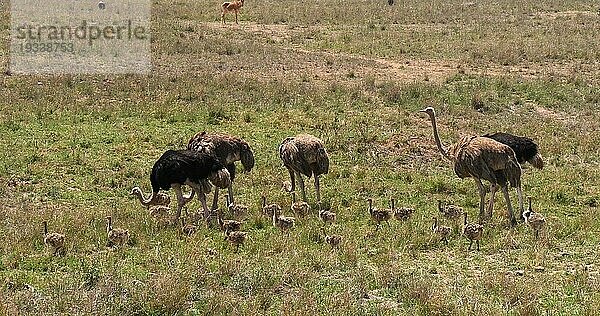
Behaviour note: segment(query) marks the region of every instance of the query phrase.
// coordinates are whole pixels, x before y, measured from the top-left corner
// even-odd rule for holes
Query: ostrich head
[[[242,164],[244,168],[244,172],[250,172],[254,166],[255,165],[255,161],[253,153],[248,144],[244,144],[241,151],[240,152],[240,159]]]
[[[424,109],[419,111],[420,113],[424,113],[428,114],[430,118],[435,116],[435,112],[434,108],[429,106]]]

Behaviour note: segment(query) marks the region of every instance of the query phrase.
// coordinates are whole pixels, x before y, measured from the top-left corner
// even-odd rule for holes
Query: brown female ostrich
[[[178,205],[175,219],[175,223],[178,222],[183,207],[188,201],[182,194],[181,185],[190,185],[196,193],[203,206],[205,218],[209,218],[209,211],[206,202],[205,192],[206,192],[205,184],[206,180],[210,180],[216,187],[227,188],[230,184],[230,175],[228,171],[214,155],[190,150],[168,150],[157,160],[152,169],[150,179],[153,191],[150,197],[141,201],[144,206],[151,205],[155,202],[159,189],[168,190],[172,187],[175,191],[177,196]]]
[[[303,199],[306,202],[306,195],[302,175],[309,177],[314,176],[317,201],[320,202],[320,194],[319,175],[328,173],[329,165],[329,158],[321,140],[311,135],[305,134],[301,134],[294,137],[289,137],[284,140],[279,148],[280,157],[284,165],[289,172],[291,180],[291,187],[290,192],[295,192],[295,179],[297,176]]]
[[[245,172],[250,172],[254,166],[255,162],[253,153],[248,143],[240,138],[220,133],[208,133],[204,131],[196,134],[188,141],[187,150],[192,150],[204,153],[214,154],[219,160],[226,167],[230,174],[230,185],[227,187],[230,200],[230,204],[235,204],[232,186],[235,176],[236,168],[234,162],[241,161]],[[215,189],[213,200],[212,209],[216,209],[218,204],[218,189]]]
[[[523,204],[521,188],[521,169],[514,152],[510,147],[488,137],[472,136],[463,137],[460,141],[446,149],[441,143],[438,132],[436,122],[435,112],[432,107],[428,107],[420,111],[429,115],[433,128],[434,138],[437,146],[442,155],[452,163],[456,174],[460,178],[470,177],[474,178],[478,186],[480,197],[480,206],[479,221],[483,223],[484,217],[485,189],[481,180],[487,180],[493,185],[500,185],[504,194],[510,217],[510,221],[512,225],[516,225],[516,220],[510,200],[508,189],[508,183],[517,190],[520,211],[522,212],[523,208]],[[488,214],[491,214],[491,210],[488,210]]]
[[[492,134],[485,134],[483,137],[491,138],[510,147],[515,153],[518,162],[522,165],[526,162],[530,163],[534,168],[543,169],[544,163],[543,159],[539,151],[539,147],[532,139],[501,132],[499,132]],[[487,217],[491,219],[495,194],[498,189],[497,185],[492,185],[490,189],[491,196],[489,204]]]

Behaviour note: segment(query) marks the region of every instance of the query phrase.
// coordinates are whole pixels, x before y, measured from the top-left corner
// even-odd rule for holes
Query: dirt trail
[[[219,23],[204,23],[204,25],[212,29],[234,28],[249,33],[258,38],[266,39],[274,43],[276,47],[296,56],[294,63],[288,70],[299,69],[305,74],[322,79],[329,77],[342,77],[351,72],[353,77],[359,77],[373,76],[377,79],[392,79],[401,82],[417,82],[424,81],[441,82],[458,73],[491,76],[514,76],[527,79],[546,78],[550,77],[571,78],[584,74],[586,78],[600,78],[600,62],[593,64],[582,64],[576,61],[566,62],[530,63],[506,66],[492,63],[483,63],[475,65],[471,62],[464,62],[452,59],[440,60],[431,60],[402,58],[388,59],[362,55],[328,51],[307,49],[311,42],[310,33],[327,31],[328,36],[339,31],[341,27],[337,26],[333,31],[322,26],[300,27],[279,24],[269,25],[253,23],[245,23],[238,25],[223,25]],[[344,66],[335,69],[323,66],[323,63],[315,62],[315,59],[325,59],[330,63],[340,63]],[[406,25],[402,28],[419,29],[437,26],[419,25]],[[293,39],[302,36],[303,44],[295,44]],[[562,13],[566,15],[581,14],[580,12],[575,13]]]

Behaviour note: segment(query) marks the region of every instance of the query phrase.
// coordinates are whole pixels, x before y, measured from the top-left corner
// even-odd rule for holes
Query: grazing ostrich
[[[508,183],[517,190],[520,211],[523,211],[523,204],[521,188],[521,169],[514,152],[510,147],[490,138],[475,136],[470,136],[463,137],[460,141],[446,149],[441,143],[438,132],[436,122],[435,112],[432,107],[428,107],[420,111],[429,115],[433,128],[434,138],[437,146],[441,154],[453,164],[455,173],[460,178],[471,177],[475,179],[479,190],[480,198],[480,203],[479,222],[483,222],[485,214],[484,210],[485,196],[486,192],[481,179],[489,181],[493,185],[500,185],[504,194],[509,213],[511,225],[515,225],[516,221],[510,199],[508,189]],[[488,210],[488,214],[491,214],[491,210]]]
[[[470,240],[470,242],[468,250],[471,250],[471,248],[473,241],[476,241],[477,246],[477,250],[480,250],[480,242],[479,242],[483,235],[483,225],[472,223],[468,223],[467,220],[467,212],[464,212],[463,233],[463,234],[466,238]]]
[[[275,212],[281,212],[282,208],[277,204],[274,203],[272,204],[267,205],[266,202],[266,198],[263,194],[262,199],[262,209],[263,215],[267,216],[267,217],[271,218]]]
[[[438,221],[437,217],[434,217],[434,222],[431,228],[434,233],[440,236],[441,240],[443,240],[444,241],[447,246],[448,244],[448,237],[450,234],[452,230],[452,228],[447,226],[438,225]]]
[[[236,253],[239,249],[239,246],[244,244],[244,243],[247,238],[247,232],[235,231],[231,231],[226,233],[225,240],[229,241],[232,244],[236,246]]]
[[[112,217],[107,215],[107,229],[106,227],[108,242],[109,240],[109,246],[121,246],[125,245],[128,241],[130,236],[128,231],[120,228],[113,228],[112,223]]]
[[[296,196],[295,192],[291,192],[292,199],[291,210],[296,214],[301,217],[308,215],[311,209],[309,204],[307,202],[301,201],[296,201]]]
[[[205,218],[209,218],[209,210],[207,206],[205,194],[206,190],[206,180],[210,180],[216,187],[227,188],[230,184],[230,175],[228,171],[219,161],[214,155],[190,150],[168,150],[157,160],[152,169],[150,179],[153,191],[150,197],[141,201],[144,206],[152,205],[155,201],[160,189],[168,190],[172,187],[176,192],[178,204],[175,221],[177,223],[184,205],[188,202],[188,197],[183,196],[181,188],[182,184],[191,186],[193,190],[190,196],[196,191],[204,209]]]
[[[388,228],[390,226],[389,221],[390,218],[391,220],[391,211],[388,209],[382,209],[380,210],[372,207],[372,200],[370,197],[368,200],[369,207],[369,211],[371,218],[375,221],[376,225],[376,230],[378,230],[382,221],[384,221],[388,224]]]
[[[278,227],[282,232],[286,230],[288,237],[290,233],[290,229],[294,227],[295,221],[296,220],[292,217],[281,216],[281,210],[280,209],[274,211],[272,219],[273,221],[273,225],[274,227]]]
[[[294,137],[289,137],[285,139],[279,147],[279,151],[280,157],[288,171],[291,179],[291,187],[290,192],[295,191],[296,177],[298,178],[298,182],[301,190],[303,200],[307,201],[302,174],[309,178],[314,175],[317,202],[320,202],[320,193],[319,176],[323,174],[327,174],[329,169],[329,158],[321,140],[311,135],[305,134],[301,134]]]
[[[534,230],[535,238],[537,240],[539,236],[539,232],[545,227],[546,221],[543,215],[537,212],[532,209],[531,197],[528,197],[528,210],[525,212],[523,212],[523,217],[528,225]]]
[[[229,2],[224,2],[222,5],[222,13],[221,17],[222,19],[222,23],[225,24],[225,16],[227,13],[234,12],[235,14],[236,20],[236,24],[240,24],[238,22],[238,14],[239,10],[243,7],[244,1],[245,0],[239,0],[235,1]]]
[[[227,169],[230,175],[230,184],[227,188],[231,204],[235,204],[232,185],[235,178],[236,172],[235,162],[240,160],[245,172],[250,172],[254,166],[255,162],[254,155],[248,143],[240,138],[220,133],[208,133],[204,131],[194,135],[188,142],[187,149],[209,154],[214,154]],[[218,190],[216,187],[213,199],[212,209],[216,209],[218,202]]]
[[[167,206],[167,208],[170,204],[171,200],[169,195],[163,192],[158,192],[154,200],[151,204],[146,204],[144,205],[144,201],[146,200],[143,195],[142,191],[139,187],[135,186],[130,193],[130,194],[136,196],[142,204],[148,208],[151,206],[159,205],[162,206]]]
[[[53,256],[54,255],[58,254],[63,256],[65,252],[64,245],[65,236],[66,235],[54,232],[50,233],[49,234],[47,226],[47,221],[43,221],[44,233],[44,241],[45,245],[51,248]]]
[[[339,248],[339,244],[340,244],[342,240],[342,236],[337,234],[327,235],[325,228],[320,229],[325,237],[325,242],[331,246],[331,251],[332,251],[337,248],[338,250]]]
[[[482,136],[493,139],[510,147],[515,153],[518,162],[522,165],[526,162],[528,162],[534,167],[541,170],[544,166],[544,161],[539,151],[539,147],[532,139],[525,137],[517,136],[507,133],[500,132],[492,134],[486,134]],[[493,209],[494,197],[498,189],[497,185],[492,185],[490,189],[491,195],[488,210],[490,213]],[[491,218],[492,214],[488,213],[488,218]]]

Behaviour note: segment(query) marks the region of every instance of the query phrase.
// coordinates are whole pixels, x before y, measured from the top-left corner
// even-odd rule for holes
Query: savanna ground
[[[247,0],[238,24],[219,25],[219,1],[157,0],[153,4],[153,72],[146,76],[29,76],[2,74],[0,84],[0,237],[0,314],[15,315],[101,314],[106,315],[259,314],[527,314],[594,315],[600,308],[600,224],[598,220],[600,193],[600,63],[600,15],[597,1],[455,1],[399,1],[390,8],[385,1],[333,0],[289,1]],[[216,229],[203,229],[191,238],[182,238],[175,228],[161,230],[128,191],[135,185],[150,189],[148,175],[155,160],[167,149],[183,148],[190,136],[201,130],[225,132],[245,138],[254,149],[257,163],[252,173],[238,175],[235,188],[238,201],[252,206],[253,215],[243,226],[251,237],[237,254]],[[486,226],[481,251],[467,251],[467,240],[455,233],[446,247],[429,232],[437,198],[464,206],[474,220],[479,200],[473,180],[459,180],[435,149],[428,120],[416,111],[428,105],[436,107],[443,141],[448,145],[462,135],[501,131],[530,136],[538,142],[547,165],[542,171],[525,168],[523,179],[525,193],[534,197],[534,206],[548,218],[547,231],[537,243],[524,223],[513,229],[506,228],[505,204],[499,197],[492,222]],[[330,173],[322,179],[324,202],[337,212],[338,222],[328,231],[344,235],[342,249],[331,253],[319,231],[321,224],[314,215],[300,222],[288,238],[259,216],[259,195],[289,207],[289,197],[279,188],[288,175],[278,159],[277,147],[283,138],[303,131],[322,138],[331,158]],[[394,196],[400,205],[418,209],[408,224],[395,221],[376,232],[365,207],[369,196],[382,208]],[[129,247],[113,250],[106,248],[105,218],[107,214],[133,234]],[[42,220],[49,220],[50,230],[67,234],[67,254],[63,258],[50,256],[42,243]],[[9,4],[1,3],[0,59],[4,68],[8,62]],[[196,200],[187,207],[191,212],[200,207]],[[310,184],[309,199],[315,208],[314,192]]]

